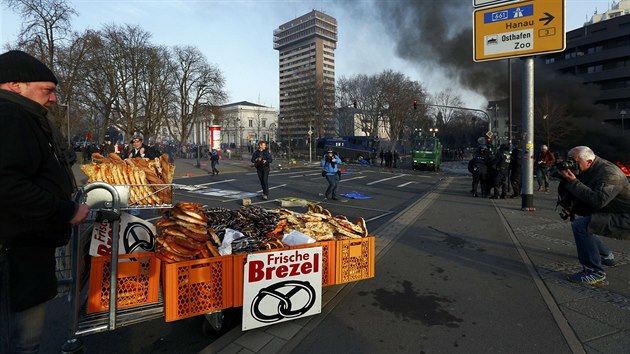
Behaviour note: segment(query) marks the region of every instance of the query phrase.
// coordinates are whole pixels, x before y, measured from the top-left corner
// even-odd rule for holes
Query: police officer
[[[495,199],[499,199],[499,188],[501,188],[501,193],[500,198],[505,200],[508,187],[507,180],[508,170],[512,157],[507,144],[501,144],[499,150],[495,156],[493,163],[494,169],[493,183],[494,187],[494,195],[490,198]]]
[[[510,182],[512,189],[512,193],[511,198],[516,198],[520,196],[521,180],[521,171],[522,161],[520,157],[521,155],[521,151],[519,148],[515,147],[512,151],[511,155],[511,159],[509,167]]]
[[[478,150],[474,157],[470,160],[468,165],[468,169],[471,173],[473,177],[472,188],[472,194],[474,197],[478,197],[477,189],[479,184],[481,184],[481,195],[485,198],[488,192],[487,188],[488,170],[487,162],[488,156],[487,149],[483,146],[478,148]]]

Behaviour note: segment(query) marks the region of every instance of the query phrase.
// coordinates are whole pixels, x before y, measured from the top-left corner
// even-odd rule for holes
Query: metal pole
[[[508,85],[509,99],[508,116],[509,124],[508,135],[510,150],[513,146],[512,145],[513,141],[512,120],[512,72],[511,67],[512,63],[511,58],[508,58]]]
[[[68,146],[70,147],[71,142],[70,141],[70,126],[69,113],[69,109],[70,107],[68,103],[66,106],[66,110],[67,128],[67,136]]]
[[[523,139],[522,186],[522,211],[531,211],[535,210],[533,202],[533,182],[534,160],[534,67],[534,61],[532,57],[524,58],[522,99],[523,105],[522,118],[523,116],[522,129],[524,133]]]
[[[312,126],[309,125],[309,163],[312,163]]]

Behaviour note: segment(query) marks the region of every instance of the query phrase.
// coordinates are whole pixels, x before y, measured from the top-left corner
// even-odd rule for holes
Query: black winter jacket
[[[597,155],[590,168],[586,171],[577,175],[577,179],[566,184],[566,188],[569,193],[593,210],[591,221],[588,226],[589,231],[600,236],[630,240],[630,183],[619,167]]]
[[[0,244],[6,247],[9,261],[11,306],[13,311],[23,310],[53,298],[57,292],[55,272],[55,248],[67,244],[70,236],[71,227],[69,221],[75,213],[78,206],[71,199],[74,183],[74,178],[61,149],[59,142],[55,143],[53,127],[46,116],[47,110],[34,101],[5,90],[0,90],[0,124],[4,133],[0,143]]]
[[[252,155],[251,162],[254,163],[256,168],[268,168],[270,163],[273,161],[272,156],[268,149],[264,149],[266,150],[262,151],[256,149]],[[256,161],[259,156],[263,159],[261,160],[265,160],[267,161],[263,164],[259,163]]]

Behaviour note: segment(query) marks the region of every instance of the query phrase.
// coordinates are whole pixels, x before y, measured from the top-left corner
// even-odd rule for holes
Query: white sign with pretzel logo
[[[153,251],[155,244],[156,227],[151,223],[127,213],[122,213],[120,218],[119,243],[119,254],[141,253]],[[92,256],[103,256],[111,254],[112,236],[112,224],[106,220],[102,222],[95,222],[93,227],[89,253]]]
[[[247,330],[321,313],[322,263],[322,247],[307,248],[252,254],[248,255],[244,271],[243,298],[243,312],[242,329]]]

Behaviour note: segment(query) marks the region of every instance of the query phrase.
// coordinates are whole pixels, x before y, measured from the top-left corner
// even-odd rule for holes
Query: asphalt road
[[[258,195],[251,198],[253,204],[267,208],[279,208],[278,198],[296,197],[319,203],[334,214],[343,214],[350,218],[365,217],[369,230],[374,230],[416,200],[443,177],[441,173],[404,170],[387,170],[376,167],[346,166],[348,173],[344,174],[338,189],[339,194],[355,192],[372,197],[364,200],[342,198],[338,201],[324,200],[323,194],[327,186],[318,166],[272,170],[269,177],[270,200],[264,202]],[[82,338],[88,353],[196,353],[207,346],[220,334],[203,332],[205,319],[198,317],[167,323],[160,319],[120,328],[114,331],[89,335]],[[201,186],[211,195],[182,190],[175,190],[175,201],[186,201],[202,203],[210,207],[222,207],[234,209],[240,207],[242,193],[259,193],[260,187],[255,170],[251,169],[238,173],[230,173],[175,179],[176,184]],[[69,307],[64,298],[57,298],[49,309],[43,342],[42,353],[56,353],[67,337]],[[226,329],[240,324],[240,309],[232,309],[226,313]],[[305,208],[290,208],[301,211]]]

